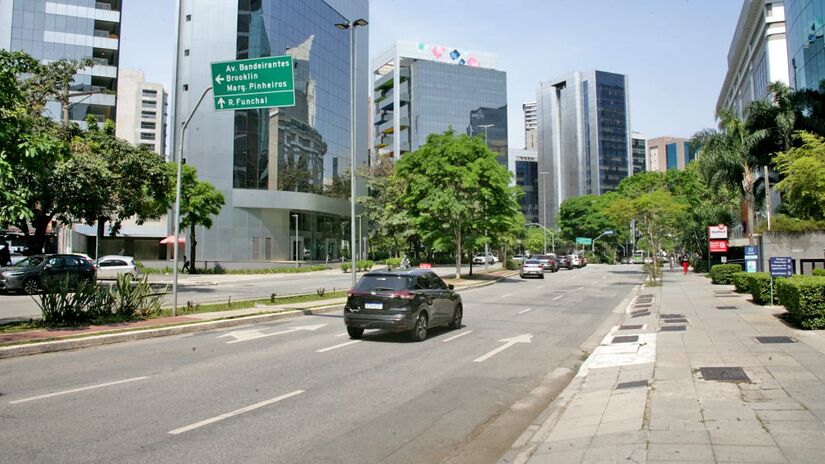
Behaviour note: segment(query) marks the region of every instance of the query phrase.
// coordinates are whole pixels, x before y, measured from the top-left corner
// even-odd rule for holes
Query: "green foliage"
[[[359,260],[357,261],[356,262],[356,267],[358,271],[365,271],[369,270],[374,266],[374,262],[370,260]]]
[[[737,272],[732,275],[732,281],[734,286],[737,293],[750,293],[750,286],[749,273],[742,271],[741,272]]]
[[[825,277],[825,269],[813,269],[812,274],[814,276],[818,276]]]
[[[795,217],[802,219],[825,220],[825,138],[806,132],[796,132],[796,138],[801,142],[800,146],[791,148],[775,157],[777,171],[784,177],[775,187],[783,194],[783,207]]]
[[[363,207],[367,218],[369,242],[372,250],[394,256],[400,255],[405,245],[419,241],[418,235],[412,226],[411,221],[398,200],[405,187],[404,181],[394,176],[395,166],[393,159],[388,156],[379,156],[375,162],[367,169],[360,173],[361,177],[365,179],[369,195],[356,199]],[[344,250],[341,255],[348,258],[348,250]]]
[[[777,290],[779,294],[779,299],[788,311],[792,321],[805,329],[825,329],[825,278],[810,276],[794,276],[787,279],[777,279]]]
[[[520,268],[520,264],[512,259],[508,258],[505,262],[504,265],[505,269],[510,270],[516,270]]]
[[[349,272],[349,271],[351,268],[351,263],[349,262],[343,262],[340,267],[343,272]]]
[[[572,241],[577,237],[595,238],[607,230],[623,231],[628,228],[608,215],[608,208],[616,197],[612,192],[604,195],[588,195],[570,198],[564,201],[560,207],[558,221],[561,234],[565,239]],[[608,240],[604,236],[601,240]]]
[[[812,232],[825,230],[825,220],[801,219],[782,214],[779,214],[772,217],[771,232],[781,232],[791,234],[802,234],[808,232]],[[765,225],[759,228],[759,232],[763,232],[767,229]]]
[[[770,304],[770,285],[771,279],[769,273],[761,272],[759,273],[749,273],[748,281],[753,302],[760,305]],[[775,283],[783,279],[774,279],[774,283]]]
[[[384,260],[384,264],[386,264],[390,270],[400,267],[401,261],[402,263],[402,258],[395,257],[397,258],[388,258]]]
[[[733,284],[733,278],[734,274],[741,272],[743,268],[738,264],[719,264],[711,267],[710,274],[713,284],[722,285],[728,285]]]
[[[144,318],[154,316],[160,313],[164,296],[168,291],[167,287],[159,291],[154,290],[148,280],[148,276],[144,276],[143,280],[133,281],[131,276],[119,275],[115,284],[108,291],[113,303],[114,313],[122,318],[127,319]]]

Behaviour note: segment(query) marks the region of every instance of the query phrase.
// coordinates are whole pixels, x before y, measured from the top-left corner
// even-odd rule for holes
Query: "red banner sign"
[[[728,240],[710,240],[709,245],[709,249],[710,253],[726,253],[728,250]]]
[[[420,263],[419,266],[419,268],[424,269],[430,269],[432,268],[432,264],[430,263]]]

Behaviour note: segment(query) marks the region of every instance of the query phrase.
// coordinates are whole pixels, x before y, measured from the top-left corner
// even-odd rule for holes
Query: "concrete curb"
[[[341,308],[342,304],[337,304],[304,309],[289,310],[275,313],[262,314],[210,321],[198,322],[136,330],[127,330],[119,333],[97,334],[64,340],[55,340],[0,347],[0,359],[84,348],[128,341],[191,333],[250,324],[274,321],[300,315],[309,315],[330,312]],[[471,284],[456,290],[461,291],[484,287],[494,284],[500,280],[512,276],[509,274],[498,277],[494,280]]]

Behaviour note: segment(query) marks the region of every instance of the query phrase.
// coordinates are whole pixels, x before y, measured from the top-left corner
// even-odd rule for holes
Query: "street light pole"
[[[299,267],[298,258],[299,249],[298,241],[299,243],[298,232],[298,225],[299,215],[297,214],[292,214],[292,216],[295,220],[295,245],[294,247],[295,251],[295,255],[296,267]]]
[[[539,223],[529,223],[526,225],[531,226],[536,226],[542,228],[544,232],[545,243],[544,244],[544,252],[546,255],[546,237],[547,233],[551,233],[552,243],[552,252],[555,253],[555,233],[549,230],[544,226]]]
[[[363,19],[357,19],[354,21],[344,18],[346,22],[335,24],[335,27],[342,30],[349,30],[350,48],[350,91],[351,103],[350,114],[351,122],[350,126],[351,173],[351,238],[350,242],[352,279],[352,287],[356,287],[356,276],[355,241],[356,237],[355,226],[355,216],[356,179],[355,168],[356,164],[355,143],[355,132],[356,128],[355,119],[355,108],[356,104],[355,91],[355,36],[354,32],[355,28],[365,26],[369,23]]]

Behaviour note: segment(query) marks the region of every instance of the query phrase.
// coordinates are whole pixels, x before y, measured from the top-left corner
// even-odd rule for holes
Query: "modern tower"
[[[524,116],[525,144],[525,149],[530,150],[537,150],[537,126],[538,128],[536,102],[527,102],[522,105]]]
[[[295,106],[265,109],[220,111],[214,107],[210,92],[195,113],[186,132],[183,158],[198,169],[199,177],[212,183],[224,193],[226,203],[211,229],[198,231],[198,259],[213,261],[266,261],[304,259],[315,260],[338,259],[355,244],[350,244],[350,169],[367,163],[367,121],[362,117],[355,117],[355,159],[351,160],[351,101],[356,101],[355,114],[368,115],[368,26],[354,28],[354,51],[350,47],[350,30],[336,29],[336,24],[368,18],[368,0],[309,0],[290,2],[274,0],[179,0],[174,116],[174,153],[180,149],[180,124],[187,120],[204,91],[212,85],[209,63],[289,54],[293,59]],[[350,93],[351,50],[355,58],[355,94]]]
[[[547,226],[556,226],[556,217],[562,202],[568,198],[591,194],[602,194],[616,189],[621,180],[631,175],[633,169],[629,109],[628,81],[624,75],[595,70],[583,72],[574,72],[541,84],[537,92],[539,193],[540,222]]]
[[[15,51],[23,51],[44,62],[66,59],[79,59],[92,58],[94,65],[79,72],[70,86],[68,116],[70,121],[83,122],[90,114],[102,122],[106,119],[115,120],[116,95],[120,41],[121,0],[51,0],[47,1],[19,0],[0,0],[0,48]],[[57,101],[47,103],[46,109],[55,120],[62,120],[64,110]]]
[[[514,175],[513,179],[514,185],[521,187],[524,193],[519,201],[522,214],[523,213],[526,223],[535,223],[539,222],[538,213],[539,215],[538,178],[538,171],[537,154],[535,150],[513,149],[511,147],[509,155],[509,169]]]
[[[120,69],[118,77],[118,96],[117,109],[116,136],[126,140],[133,144],[142,146],[162,155],[166,155],[166,142],[167,93],[161,84],[145,82],[143,71]]]
[[[633,167],[632,174],[636,174],[644,172],[647,170],[647,165],[646,161],[647,153],[647,142],[646,138],[643,134],[636,132],[632,132],[631,136],[632,142],[631,148],[632,150],[632,161]]]
[[[494,55],[469,51],[448,46],[420,43],[399,42],[373,61],[372,67],[374,79],[373,113],[374,134],[373,145],[376,153],[398,157],[423,145],[430,134],[444,132],[451,127],[457,132],[485,136],[490,149],[497,153],[497,158],[502,165],[507,166],[507,107],[506,72],[495,70],[496,60]]]
[[[825,78],[825,0],[784,0],[786,22],[788,55],[790,59],[789,69],[791,84],[795,89],[818,89],[821,83]]]

